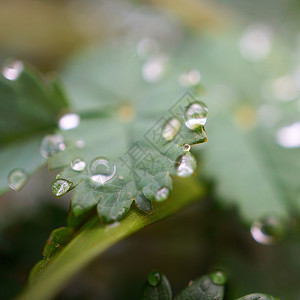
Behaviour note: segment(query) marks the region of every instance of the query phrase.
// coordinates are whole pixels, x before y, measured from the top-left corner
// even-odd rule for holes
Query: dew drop
[[[163,55],[158,55],[160,56],[156,56],[149,58],[149,60],[145,62],[142,68],[142,75],[144,80],[148,82],[155,82],[159,80],[162,76],[165,70],[166,60],[167,62],[167,57]]]
[[[65,150],[65,146],[63,137],[60,135],[46,135],[43,139],[41,143],[40,150],[41,155],[46,158],[48,158],[57,152]]]
[[[8,175],[8,184],[11,189],[17,191],[21,190],[22,188],[25,184],[28,178],[28,175],[25,170],[20,168],[15,168],[17,169],[13,169]]]
[[[217,285],[224,285],[226,283],[227,279],[225,273],[219,270],[216,270],[210,273],[210,277],[213,283]]]
[[[178,81],[180,85],[184,87],[188,87],[196,85],[200,82],[201,78],[201,75],[199,71],[195,69],[193,69],[186,72],[184,73],[179,76]]]
[[[120,215],[120,216],[124,214],[126,211],[126,209],[124,207],[119,210],[118,215]]]
[[[284,227],[282,221],[278,218],[274,216],[269,216],[254,222],[253,223],[250,230],[252,236],[255,241],[261,244],[265,245],[269,245],[273,244],[282,236],[284,229]]]
[[[150,273],[148,277],[148,282],[151,286],[155,287],[159,285],[161,283],[162,279],[162,274],[158,271],[154,271]]]
[[[10,61],[3,67],[2,72],[3,76],[7,79],[13,81],[17,80],[24,68],[23,62],[17,60],[13,60],[11,61]]]
[[[188,128],[194,130],[198,128],[200,126],[205,124],[207,120],[208,110],[205,104],[201,102],[197,101],[188,105],[185,111],[185,117],[186,123],[185,123]]]
[[[193,155],[190,153],[188,152],[178,157],[175,163],[176,175],[180,177],[188,177],[194,174],[195,171],[197,167],[197,162]]]
[[[72,160],[71,163],[71,168],[75,171],[83,171],[85,169],[86,165],[86,164],[83,160],[79,158],[76,158]]]
[[[184,144],[183,147],[184,147],[184,151],[189,152],[191,149],[191,145],[187,144]]]
[[[96,157],[89,163],[88,168],[88,172],[91,179],[97,184],[102,185],[106,182],[110,180],[115,176],[116,172],[116,165],[111,161],[105,157]]]
[[[178,133],[180,129],[181,125],[180,121],[176,118],[171,118],[171,119],[167,121],[163,129],[162,134],[165,140],[169,141],[173,140]]]
[[[279,145],[285,148],[295,148],[300,147],[300,122],[295,122],[297,123],[294,123],[289,126],[283,127],[278,130],[277,135],[277,141]]]
[[[63,179],[57,179],[52,183],[52,187],[51,187],[53,194],[57,197],[63,196],[65,194],[69,191],[72,186],[72,183],[70,181]]]
[[[167,199],[170,193],[170,191],[168,187],[163,187],[161,188],[156,192],[155,196],[155,200],[161,202],[159,201],[163,201]]]
[[[73,113],[69,113],[64,115],[59,119],[58,124],[60,129],[65,131],[68,130],[78,127],[78,126],[80,123],[80,119],[79,115]]]

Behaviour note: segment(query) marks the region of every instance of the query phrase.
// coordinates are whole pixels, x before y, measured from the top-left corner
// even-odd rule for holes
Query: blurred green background
[[[131,47],[148,37],[156,41],[160,51],[178,58],[176,68],[199,68],[202,82],[206,89],[208,106],[211,110],[211,118],[207,125],[209,141],[200,157],[199,180],[207,186],[209,196],[201,202],[162,222],[145,229],[116,245],[79,273],[55,299],[137,299],[148,273],[153,269],[159,269],[169,278],[175,294],[185,287],[189,281],[218,267],[224,269],[228,275],[225,299],[233,299],[252,292],[265,292],[284,299],[300,299],[300,241],[299,210],[300,204],[299,129],[289,138],[278,133],[281,129],[300,122],[300,1],[226,0],[222,1],[172,0],[128,1],[68,0],[0,0],[0,62],[2,66],[8,58],[14,57],[29,62],[45,74],[52,72],[62,73],[67,86],[71,86],[73,69],[80,69],[82,60],[93,64],[93,60],[88,61],[90,52],[97,58],[97,49],[108,40],[121,40]],[[23,289],[31,267],[41,258],[41,250],[51,230],[64,225],[69,204],[69,195],[56,200],[49,189],[54,175],[43,168],[33,175],[20,193],[9,192],[0,198],[0,299],[12,299]],[[272,246],[258,245],[249,234],[250,222],[257,216],[273,210],[289,216],[287,233],[281,241]],[[261,171],[266,173],[260,181],[272,179],[271,193],[252,179]],[[253,167],[252,156],[259,157],[259,161],[268,168]],[[240,161],[246,162],[246,174],[240,168]],[[256,153],[247,153],[249,143]],[[68,91],[76,100],[77,91]],[[88,74],[88,64],[81,72]],[[255,195],[261,187],[263,194]],[[91,103],[87,99],[81,106]]]

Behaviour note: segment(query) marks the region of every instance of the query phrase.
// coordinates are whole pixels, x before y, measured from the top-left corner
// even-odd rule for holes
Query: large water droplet
[[[159,285],[161,283],[162,279],[162,274],[158,271],[154,271],[150,273],[148,277],[148,282],[151,286],[155,287]]]
[[[163,129],[163,130],[162,134],[165,140],[169,141],[173,140],[178,133],[180,129],[181,125],[180,121],[176,118],[171,118],[171,119],[167,121]]]
[[[24,68],[24,66],[22,62],[17,60],[12,60],[5,65],[2,70],[2,73],[5,78],[12,81],[17,80]]]
[[[163,201],[167,199],[170,193],[170,191],[168,187],[163,187],[161,188],[156,192],[155,196],[155,200],[161,202],[159,201]]]
[[[41,143],[40,150],[41,155],[46,158],[47,158],[60,151],[61,151],[65,150],[65,146],[63,137],[60,135],[46,135],[43,139]]]
[[[197,162],[193,155],[190,153],[188,152],[178,157],[175,163],[175,167],[177,176],[182,177],[188,177],[194,174],[195,171],[197,167]]]
[[[72,183],[70,181],[63,179],[57,179],[52,183],[52,187],[51,187],[53,194],[57,197],[63,196],[65,194],[69,191],[72,186]]]
[[[64,130],[69,130],[78,127],[78,126],[80,123],[80,119],[79,115],[73,113],[70,113],[63,115],[59,120],[58,124],[60,129],[66,131]]]
[[[195,69],[193,69],[189,71],[180,75],[178,79],[180,85],[186,87],[194,86],[195,85],[199,83],[201,79],[201,75],[199,71]]]
[[[282,221],[278,218],[274,216],[270,216],[266,217],[261,220],[255,221],[252,225],[250,231],[252,236],[255,241],[261,244],[265,245],[269,245],[273,244],[282,236],[284,229],[284,227]]]
[[[110,180],[115,176],[116,172],[116,165],[111,161],[105,157],[96,157],[89,163],[88,168],[88,172],[91,179],[97,184],[101,185]]]
[[[210,273],[210,277],[213,283],[214,283],[218,285],[223,285],[225,284],[227,279],[225,273],[219,270],[216,270]]]
[[[300,147],[300,122],[297,122],[293,124],[292,125],[281,128],[279,130],[277,133],[277,141],[280,146],[287,148],[295,148]]]
[[[155,82],[159,80],[162,76],[165,70],[165,65],[167,61],[167,57],[163,55],[159,55],[159,56],[152,57],[146,62],[145,63],[142,68],[142,75],[145,81],[150,82]]]
[[[8,184],[11,189],[17,191],[21,190],[22,188],[25,184],[28,178],[28,175],[25,170],[20,168],[16,168],[11,171],[8,176]]]
[[[208,110],[205,104],[201,102],[197,101],[188,105],[185,111],[185,117],[186,123],[185,123],[188,128],[194,130],[198,128],[200,126],[205,124],[207,120]]]
[[[85,169],[86,165],[86,164],[83,160],[79,158],[76,158],[72,160],[71,163],[71,168],[75,171],[83,171]]]

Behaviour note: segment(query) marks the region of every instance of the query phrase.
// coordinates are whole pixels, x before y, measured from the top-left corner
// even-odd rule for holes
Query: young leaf
[[[8,188],[7,183],[7,177],[10,171],[16,168],[24,169],[26,173],[30,174],[46,161],[40,154],[40,144],[43,135],[57,129],[57,117],[61,110],[66,108],[68,105],[58,82],[57,79],[47,81],[35,70],[22,63],[17,61],[3,67],[3,75],[0,76],[0,118],[2,126],[0,126],[0,162],[1,166],[0,179],[0,193],[6,192]]]

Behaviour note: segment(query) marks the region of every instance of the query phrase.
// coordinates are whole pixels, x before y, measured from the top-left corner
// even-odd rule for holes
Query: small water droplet
[[[125,213],[126,209],[124,207],[120,209],[118,213],[118,215],[123,215]]]
[[[105,157],[96,157],[89,163],[88,168],[88,172],[91,179],[97,184],[102,185],[106,182],[110,180],[115,176],[116,172],[116,165],[110,160]]]
[[[184,87],[188,87],[196,85],[200,82],[201,78],[201,75],[199,71],[195,69],[192,69],[180,75],[178,79],[179,84]]]
[[[148,277],[148,282],[151,286],[155,287],[159,285],[160,284],[162,280],[162,276],[161,272],[157,271],[154,271],[150,273]]]
[[[269,54],[271,49],[272,39],[272,33],[269,27],[265,24],[255,24],[247,28],[242,37],[239,43],[239,47],[241,55],[244,59],[251,61],[261,61],[267,58]]]
[[[285,148],[295,148],[300,147],[300,122],[295,122],[297,123],[294,123],[289,126],[283,127],[278,130],[277,135],[277,141],[279,145]]]
[[[195,171],[197,167],[197,162],[193,155],[189,152],[186,153],[178,157],[175,163],[176,175],[180,177],[188,177],[194,174]]]
[[[72,183],[70,181],[63,179],[57,179],[52,183],[52,187],[51,187],[53,194],[57,197],[63,196],[65,194],[69,191],[72,186]]]
[[[162,76],[165,70],[165,66],[167,61],[167,57],[163,55],[160,55],[149,58],[149,60],[145,62],[142,68],[142,75],[144,80],[148,82],[155,82],[159,80]]]
[[[171,118],[171,119],[167,121],[163,129],[162,134],[165,140],[169,141],[173,140],[178,133],[180,129],[181,125],[180,121],[176,118]]]
[[[255,241],[261,244],[265,245],[269,245],[273,244],[282,236],[284,229],[284,227],[282,221],[278,218],[274,216],[269,216],[254,222],[253,223],[250,230],[252,236]]]
[[[63,137],[60,135],[46,135],[43,139],[41,143],[40,150],[41,155],[46,158],[48,158],[57,152],[65,150],[65,146]]]
[[[159,201],[163,201],[167,199],[170,193],[170,191],[168,187],[163,187],[161,188],[156,192],[155,196],[155,200],[161,202]]]
[[[55,246],[55,248],[59,248],[60,246],[61,245],[57,243],[53,246]]]
[[[25,184],[28,178],[28,175],[25,170],[20,168],[15,168],[17,169],[13,169],[8,175],[8,184],[11,189],[17,191],[21,190],[22,188]]]
[[[60,129],[65,131],[68,130],[78,127],[80,123],[80,119],[79,115],[73,113],[69,113],[64,115],[59,119],[58,124]]]
[[[206,106],[203,102],[196,101],[188,105],[185,111],[185,117],[186,123],[185,123],[188,128],[194,130],[198,128],[200,126],[205,124],[207,120],[208,110]]]
[[[184,144],[183,147],[184,147],[184,151],[189,152],[191,149],[191,145],[187,144]]]
[[[219,285],[224,285],[226,283],[227,279],[225,273],[219,270],[216,270],[210,273],[210,277],[213,283]]]
[[[3,76],[7,79],[13,81],[17,80],[24,68],[23,62],[17,60],[13,60],[11,61],[10,61],[3,67],[2,72]]]
[[[137,52],[139,56],[143,59],[151,56],[157,53],[159,46],[156,40],[152,38],[144,38],[140,40],[137,45]]]
[[[72,160],[71,163],[71,168],[75,171],[83,171],[85,169],[86,165],[86,164],[83,160],[79,158],[76,158]]]

